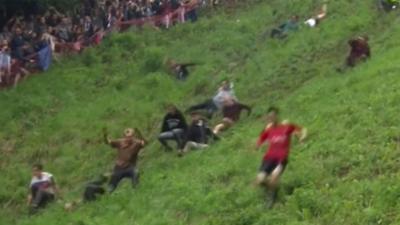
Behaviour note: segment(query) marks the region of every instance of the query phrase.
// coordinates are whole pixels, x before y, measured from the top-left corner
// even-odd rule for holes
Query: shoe
[[[276,202],[278,195],[278,191],[273,191],[269,193],[266,200],[266,206],[268,209],[272,209],[274,205]]]

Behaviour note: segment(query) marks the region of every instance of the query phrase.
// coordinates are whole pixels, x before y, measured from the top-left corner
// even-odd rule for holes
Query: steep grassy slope
[[[284,41],[260,40],[261,34],[294,13],[307,17],[318,7],[317,1],[307,0],[276,1],[255,2],[231,14],[220,12],[208,19],[204,18],[196,24],[186,24],[164,32],[149,30],[138,31],[113,36],[97,49],[91,49],[81,56],[63,61],[49,72],[31,79],[16,89],[0,92],[0,139],[2,184],[0,190],[0,224],[122,224],[154,225],[171,224],[210,224],[215,225],[282,224],[400,224],[398,198],[400,193],[398,156],[399,134],[397,111],[399,95],[396,59],[400,48],[397,44],[400,36],[396,15],[382,15],[376,10],[373,2],[336,0],[330,3],[330,17],[317,29],[304,28]],[[31,164],[40,160],[57,178],[66,200],[79,198],[84,183],[98,174],[111,169],[114,152],[101,143],[101,129],[106,125],[115,137],[119,136],[122,129],[128,126],[139,126],[154,142],[145,149],[140,165],[142,173],[140,186],[134,192],[126,182],[112,195],[92,204],[83,205],[71,213],[64,213],[61,202],[56,203],[43,214],[30,218],[24,216],[24,203]],[[253,115],[242,120],[233,130],[223,135],[223,140],[208,150],[189,154],[182,159],[162,151],[154,139],[158,131],[164,104],[172,102],[183,108],[211,96],[219,83],[224,78],[233,79],[238,98],[255,106]],[[266,210],[261,199],[261,191],[251,185],[263,152],[253,152],[255,139],[265,123],[263,116],[267,107],[273,104],[283,109],[283,117],[307,126],[311,133],[308,143],[301,145],[295,142],[290,164],[284,176],[280,201],[273,210]],[[361,33],[369,33],[373,50],[373,59],[357,68],[338,74],[335,69],[341,65],[347,52],[346,39]],[[199,62],[187,83],[178,82],[167,76],[161,64],[166,57]]]

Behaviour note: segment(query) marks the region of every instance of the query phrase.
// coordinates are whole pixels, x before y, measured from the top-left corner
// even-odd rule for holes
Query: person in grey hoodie
[[[189,107],[185,112],[190,113],[194,111],[202,111],[202,110],[206,111],[207,115],[208,118],[212,118],[213,114],[222,109],[223,107],[224,102],[226,99],[230,99],[235,101],[239,101],[235,95],[233,88],[233,84],[228,81],[229,80],[224,80],[216,95],[212,98],[207,100],[200,104]]]

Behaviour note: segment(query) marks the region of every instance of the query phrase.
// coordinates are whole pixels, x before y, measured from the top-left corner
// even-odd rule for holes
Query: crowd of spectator
[[[2,29],[0,36],[0,87],[3,86],[15,85],[22,78],[39,69],[36,63],[35,64],[37,53],[47,47],[51,49],[53,56],[57,58],[56,54],[72,51],[78,52],[87,46],[99,44],[105,33],[113,29],[120,30],[120,24],[127,21],[138,20],[140,21],[150,17],[167,15],[184,5],[205,4],[205,1],[189,0],[83,0],[81,5],[63,14],[53,7],[51,7],[43,14],[37,15],[26,15],[22,16],[22,13],[18,13],[11,18]],[[195,10],[183,13],[184,19],[195,21],[197,18]],[[162,26],[167,24],[160,23],[153,25]],[[171,21],[166,21],[168,26],[170,25]]]

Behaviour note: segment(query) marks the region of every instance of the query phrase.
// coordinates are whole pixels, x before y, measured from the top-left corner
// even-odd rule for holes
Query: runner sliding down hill
[[[104,134],[104,142],[117,150],[117,155],[114,170],[109,183],[109,191],[112,192],[115,190],[119,183],[123,178],[130,178],[132,182],[132,186],[135,187],[138,183],[139,176],[137,168],[137,163],[138,155],[141,149],[145,146],[147,142],[142,136],[138,129],[133,129],[129,128],[125,129],[123,138],[115,140],[110,140],[106,129],[103,130]]]
[[[272,107],[268,111],[268,121],[269,123],[266,128],[261,134],[257,143],[257,150],[266,141],[268,141],[269,145],[268,149],[263,159],[257,176],[256,183],[261,186],[265,186],[267,193],[269,192],[269,198],[268,207],[271,208],[276,200],[278,192],[278,185],[280,176],[282,175],[288,162],[288,160],[290,149],[291,138],[292,134],[297,134],[301,143],[306,138],[307,132],[306,130],[296,125],[288,123],[280,123],[278,120],[278,115],[279,109]]]

